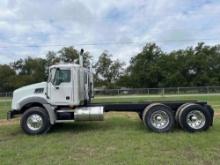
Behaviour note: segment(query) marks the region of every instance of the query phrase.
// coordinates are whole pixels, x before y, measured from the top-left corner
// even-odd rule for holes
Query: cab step
[[[75,120],[56,120],[55,123],[70,123],[75,122]]]

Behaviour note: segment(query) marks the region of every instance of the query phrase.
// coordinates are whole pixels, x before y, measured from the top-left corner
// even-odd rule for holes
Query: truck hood
[[[47,82],[40,82],[42,83],[38,83],[29,85],[16,89],[13,93],[12,105],[12,109],[18,109],[19,107],[18,103],[22,100],[26,99],[27,97],[31,97],[35,96],[39,97],[46,98],[45,91],[46,93],[46,86]]]
[[[43,88],[45,91],[46,86],[46,82],[42,82],[40,83],[33,84],[25,86],[24,86],[15,90],[13,93],[14,94],[21,92],[27,91],[31,91],[30,92],[32,91],[33,92],[36,90],[34,89]]]

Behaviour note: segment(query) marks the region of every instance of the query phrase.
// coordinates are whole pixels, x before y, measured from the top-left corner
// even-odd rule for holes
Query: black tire
[[[189,104],[191,103],[186,103],[184,104],[183,104],[179,107],[178,108],[175,114],[175,120],[178,125],[179,125],[179,116],[180,112],[183,108]]]
[[[27,110],[26,110],[22,116],[20,123],[21,127],[25,133],[29,134],[30,135],[34,135],[47,133],[49,130],[51,126],[48,113],[47,113],[45,109],[41,107],[32,107]],[[40,116],[40,118],[42,122],[42,123],[39,129],[35,130],[31,129],[30,128],[28,125],[28,121],[27,121],[32,115],[36,115]]]
[[[175,124],[174,114],[173,113],[171,108],[163,104],[158,103],[154,103],[146,107],[143,113],[143,121],[146,127],[147,127],[151,130],[155,132],[160,133],[168,132],[172,130]],[[168,120],[165,126],[161,128],[156,127],[152,120],[154,116],[152,116],[158,113],[163,113],[166,117]]]
[[[201,105],[192,103],[193,104],[189,104],[182,108],[182,109],[179,114],[179,119],[178,119],[180,127],[186,131],[191,132],[198,132],[207,130],[210,127],[211,123],[211,116],[209,112],[203,107]],[[190,126],[190,124],[188,123],[192,122],[192,120],[190,114],[194,114],[192,113],[196,113],[203,116],[203,121],[205,122],[201,122],[202,124],[196,128],[194,127],[196,126]]]

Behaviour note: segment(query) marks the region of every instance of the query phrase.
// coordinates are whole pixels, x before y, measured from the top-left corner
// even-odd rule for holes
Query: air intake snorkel
[[[79,62],[80,66],[84,67],[83,66],[83,56],[84,50],[82,48],[79,55]]]

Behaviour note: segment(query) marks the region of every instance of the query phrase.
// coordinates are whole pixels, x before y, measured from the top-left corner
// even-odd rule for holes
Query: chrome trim
[[[26,123],[28,128],[33,131],[37,131],[42,128],[43,124],[43,119],[40,115],[36,114],[31,114],[33,115],[30,115],[27,119]]]
[[[75,109],[66,109],[64,110],[58,110],[55,112],[59,113],[70,112],[75,112]]]
[[[159,111],[155,111],[154,114],[153,112],[150,118],[150,121],[155,128],[159,129],[163,129],[167,127],[170,121],[169,118],[168,114],[164,111],[160,110],[157,110]]]
[[[55,123],[70,123],[75,122],[75,120],[56,120]]]
[[[186,122],[191,128],[196,129],[202,129],[200,128],[204,127],[205,123],[206,123],[206,119],[204,115],[201,111],[197,110],[193,110],[187,114],[186,118]]]

